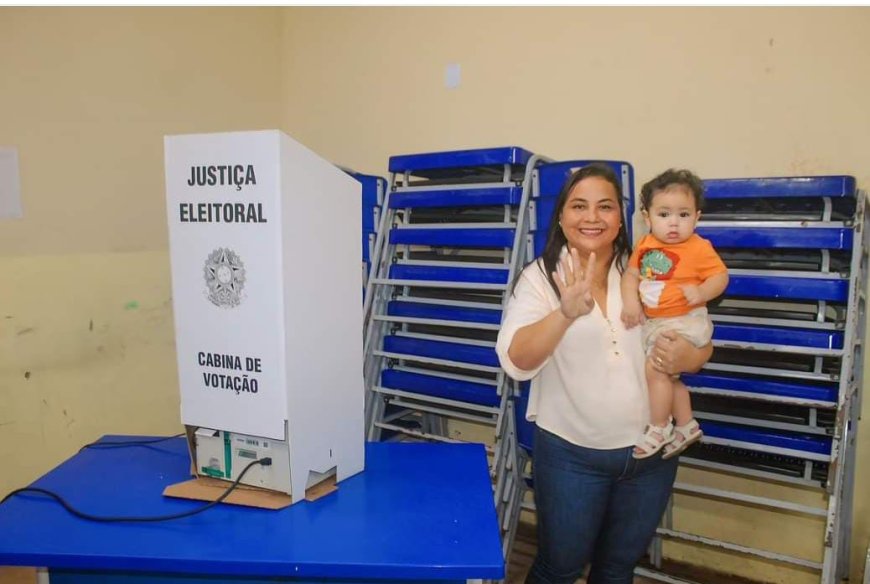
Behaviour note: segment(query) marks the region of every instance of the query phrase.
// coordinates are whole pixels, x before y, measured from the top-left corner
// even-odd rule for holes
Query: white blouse
[[[513,364],[507,354],[516,330],[540,320],[561,306],[537,260],[524,268],[506,307],[496,346],[496,350],[502,367],[510,377],[521,381],[531,379],[531,390],[526,416],[528,420],[576,445],[598,449],[615,449],[633,445],[649,421],[649,410],[640,325],[626,331],[620,319],[622,304],[619,273],[614,262],[608,273],[607,316],[596,303],[591,313],[574,320],[553,353],[536,369],[529,371],[521,370]]]

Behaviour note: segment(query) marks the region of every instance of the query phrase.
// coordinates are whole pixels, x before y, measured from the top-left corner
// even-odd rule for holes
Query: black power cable
[[[154,444],[186,435],[183,433],[178,433],[180,434],[153,439],[111,442],[106,442],[96,441],[85,445],[80,448],[79,452],[87,448],[100,449],[105,449],[118,448],[130,446],[137,446]]]
[[[224,500],[233,492],[249,469],[255,465],[269,466],[273,463],[271,457],[250,461],[228,489],[215,500],[195,509],[181,513],[159,516],[142,517],[130,516],[125,517],[113,516],[98,516],[79,511],[72,506],[61,496],[51,491],[36,487],[29,487],[13,490],[0,501],[0,505],[16,494],[29,492],[42,494],[54,499],[62,505],[68,512],[77,517],[88,520],[102,522],[155,522],[171,520],[186,517],[197,514],[216,505]]]

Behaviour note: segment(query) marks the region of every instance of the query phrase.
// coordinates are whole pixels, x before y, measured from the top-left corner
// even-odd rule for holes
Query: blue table
[[[0,565],[48,566],[52,584],[75,582],[137,584],[151,583],[194,584],[202,582],[263,583],[277,580],[303,582],[339,581],[344,582],[501,579],[505,574],[500,539],[484,448],[480,445],[409,443],[369,443],[366,447],[366,471],[340,483],[338,491],[315,502],[302,502],[277,512],[222,504],[191,517],[158,523],[99,523],[78,519],[43,495],[20,494],[0,506]],[[203,503],[162,497],[164,486],[189,478],[189,459],[184,440],[177,438],[153,446],[84,450],[32,484],[59,493],[78,509],[100,515],[158,515],[186,511]],[[106,436],[103,441],[135,439],[123,436]]]

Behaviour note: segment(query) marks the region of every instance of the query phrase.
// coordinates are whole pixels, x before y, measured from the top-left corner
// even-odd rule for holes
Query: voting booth
[[[359,260],[361,253],[360,182],[278,130],[171,136],[165,138],[166,188],[173,298],[182,416],[196,474],[234,481],[250,462],[271,457],[271,466],[253,465],[240,482],[289,493],[294,502],[303,499],[306,489],[334,475],[337,482],[364,469],[364,417]]]

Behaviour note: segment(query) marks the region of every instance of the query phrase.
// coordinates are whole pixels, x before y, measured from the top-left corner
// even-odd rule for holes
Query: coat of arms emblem
[[[208,298],[214,305],[224,308],[232,308],[239,305],[241,301],[241,294],[245,281],[245,270],[244,265],[238,255],[232,250],[228,248],[219,248],[210,253],[204,265],[204,276],[206,285],[208,289]]]

